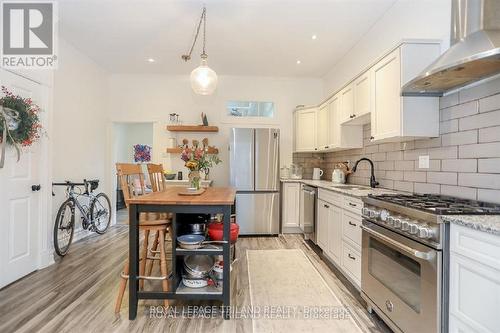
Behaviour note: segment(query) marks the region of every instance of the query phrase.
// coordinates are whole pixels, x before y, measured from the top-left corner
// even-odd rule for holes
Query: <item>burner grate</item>
[[[404,206],[421,210],[435,214],[442,215],[500,215],[500,205],[478,201],[457,198],[453,197],[429,194],[413,194],[409,195],[397,194],[370,194],[369,196],[376,199]]]

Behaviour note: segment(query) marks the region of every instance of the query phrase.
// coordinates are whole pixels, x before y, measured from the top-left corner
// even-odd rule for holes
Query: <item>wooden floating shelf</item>
[[[168,125],[167,128],[168,131],[179,132],[218,132],[219,128],[216,126],[193,125]]]
[[[176,148],[167,148],[167,153],[181,154],[183,149],[178,147]],[[209,147],[207,153],[210,154],[218,154],[219,152],[217,148],[215,148]]]

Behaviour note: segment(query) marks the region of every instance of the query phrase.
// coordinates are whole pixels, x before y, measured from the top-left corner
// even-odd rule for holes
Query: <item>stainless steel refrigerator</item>
[[[232,128],[230,136],[230,184],[237,189],[236,200],[236,206],[237,222],[240,227],[240,234],[247,235],[270,234],[279,234],[279,228],[279,130],[266,128]]]

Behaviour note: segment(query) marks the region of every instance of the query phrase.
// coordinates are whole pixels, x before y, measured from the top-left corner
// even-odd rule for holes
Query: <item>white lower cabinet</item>
[[[339,206],[332,205],[329,209],[328,234],[328,244],[327,253],[331,259],[335,261],[339,266],[341,262],[342,240],[342,210]]]
[[[282,200],[282,226],[285,228],[299,228],[300,208],[300,183],[283,183]]]
[[[361,200],[336,193],[337,192],[320,189],[318,193],[317,220],[317,233],[316,237],[318,246],[322,249],[327,258],[331,260],[351,281],[356,287],[360,288],[361,274],[361,215],[357,210],[362,208],[362,204]],[[349,202],[357,205],[356,206],[348,205]]]
[[[500,332],[500,236],[494,235],[453,224],[451,225],[450,246],[451,251],[450,260],[450,332]]]
[[[326,250],[328,246],[328,234],[329,204],[322,200],[318,200],[317,205],[316,226],[317,224],[316,235],[316,240],[317,244],[321,249]]]
[[[344,240],[342,248],[342,267],[348,275],[355,283],[359,288],[361,284],[361,277],[361,253],[360,249],[352,245]]]

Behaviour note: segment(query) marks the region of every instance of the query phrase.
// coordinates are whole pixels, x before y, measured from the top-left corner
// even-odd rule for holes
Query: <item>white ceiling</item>
[[[185,64],[180,56],[188,50],[204,3],[207,7],[207,49],[209,64],[219,75],[239,75],[303,77],[322,77],[370,28],[396,0],[208,0],[204,1],[142,0],[59,0],[60,35],[111,73],[140,73],[187,74],[199,63],[200,43],[195,50],[191,62]],[[147,58],[155,58],[155,63],[148,63]],[[318,35],[316,41],[311,38],[312,34]]]

